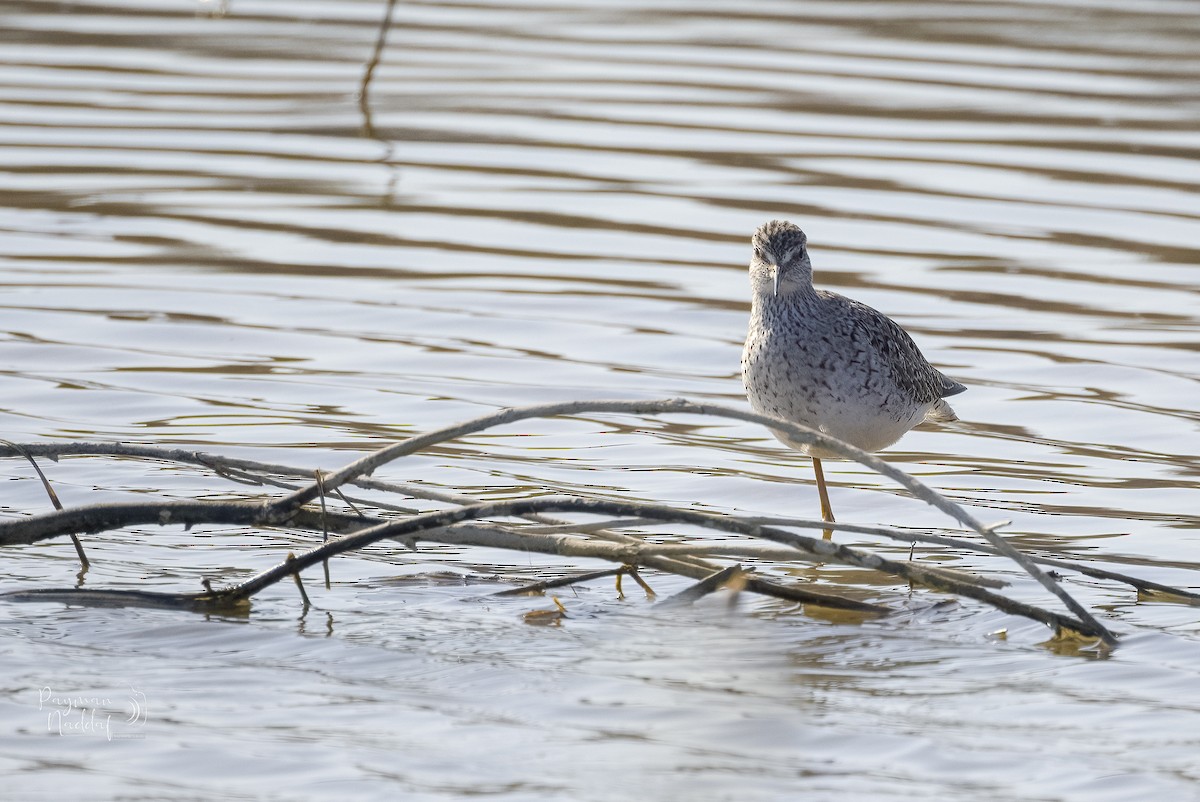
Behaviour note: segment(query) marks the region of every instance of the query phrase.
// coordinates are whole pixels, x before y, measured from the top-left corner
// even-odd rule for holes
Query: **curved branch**
[[[177,500],[169,501],[99,503],[64,509],[36,516],[0,521],[0,545],[26,545],[70,533],[92,533],[136,525],[151,524],[181,524],[187,526],[199,524],[256,525],[263,523],[260,502],[236,502]]]
[[[1112,636],[1106,628],[1012,600],[972,584],[960,581],[942,572],[924,570],[922,566],[887,559],[828,541],[743,522],[738,519],[635,502],[551,497],[488,503],[423,514],[371,527],[315,548],[220,593],[223,600],[234,601],[247,598],[291,574],[341,553],[362,547],[386,538],[415,538],[425,531],[480,518],[506,517],[553,511],[653,518],[768,539],[792,546],[805,553],[829,560],[897,575],[909,581],[983,601],[1005,611],[1025,616],[1058,629],[1067,629],[1108,642]],[[572,537],[544,535],[540,537],[558,554],[570,553]],[[620,555],[636,562],[636,548],[629,547]],[[507,548],[521,548],[519,535],[511,533],[515,540]],[[442,543],[453,529],[448,529],[437,538]]]
[[[519,420],[591,412],[614,412],[640,415],[678,413],[715,416],[755,423],[787,433],[792,441],[818,447],[859,463],[897,482],[916,496],[984,537],[1005,556],[1013,560],[1091,628],[1100,632],[1105,643],[1115,643],[1115,637],[1082,605],[1045,572],[988,526],[981,523],[964,509],[913,477],[865,451],[812,429],[784,420],[723,406],[696,403],[683,398],[653,401],[634,401],[614,400],[561,402],[500,410],[468,421],[409,438],[361,458],[325,478],[325,487],[334,488],[358,476],[370,473],[382,465],[435,444]],[[282,519],[300,506],[314,499],[321,490],[313,483],[278,500],[264,503],[267,520]]]
[[[261,502],[204,502],[167,502],[102,503],[75,508],[63,514],[52,514],[0,521],[0,546],[29,544],[65,534],[102,531],[134,525],[158,523],[256,525],[265,523],[256,516],[261,512]],[[231,468],[240,474],[234,481],[253,479],[292,490],[296,485],[249,473],[255,470],[306,477],[309,470],[224,457],[197,452],[124,444],[78,443],[74,444],[39,444],[32,446],[33,452],[54,459],[65,454],[111,455],[164,460],[207,467],[224,476]],[[763,595],[801,603],[880,613],[887,610],[834,595],[811,591],[757,577],[750,580],[746,589]],[[702,578],[720,569],[694,555],[668,556],[653,554],[644,556],[642,566],[691,578]],[[321,519],[302,507],[287,524],[317,530],[326,524],[342,533],[359,530],[366,524],[383,522],[361,516],[342,516],[332,513]],[[357,483],[366,488],[408,493],[417,497],[464,505],[482,503],[471,497],[408,485],[400,485],[365,479]],[[594,532],[593,536],[619,543],[642,544],[639,539],[616,532]],[[412,510],[385,503],[371,502],[378,508],[412,514]],[[535,514],[530,520],[564,522]],[[179,606],[179,599],[173,596],[163,604]],[[141,598],[142,591],[131,591],[132,598]],[[192,503],[207,504],[213,507],[190,507]],[[218,510],[218,504],[235,506]]]
[[[196,465],[207,468],[233,481],[266,483],[295,490],[295,485],[256,475],[266,473],[302,477],[312,474],[308,468],[236,458],[204,452],[125,443],[78,442],[62,443],[9,443],[0,439],[0,457],[21,456],[25,453],[55,460],[63,456],[113,456]],[[998,556],[1003,554],[997,549],[958,538],[917,533],[892,528],[771,516],[744,519],[755,523],[831,530],[877,536],[908,543],[927,543]],[[1035,563],[1074,571],[1095,578],[1123,583],[1140,590],[1175,598],[1184,603],[1200,607],[1200,594],[1127,574],[1057,557],[1028,555]],[[463,505],[479,503],[476,498],[410,483],[381,481],[366,476],[347,482],[363,488],[400,493],[413,497]],[[595,531],[601,525],[614,526],[612,521],[585,525],[595,535],[616,541],[627,539],[622,533]],[[530,520],[541,520],[548,526],[575,529],[582,525],[539,515],[531,515]],[[658,565],[646,563],[647,567],[678,573],[679,561],[671,560]],[[5,538],[5,522],[0,521],[0,545],[28,541]],[[370,502],[379,508],[409,513],[413,510],[393,505]],[[75,533],[65,530],[45,533],[46,537]]]
[[[139,591],[87,591],[85,596],[70,590],[25,590],[2,595],[12,600],[34,600],[117,605],[131,604],[199,609],[242,609],[251,596],[285,578],[332,557],[388,538],[421,539],[442,543],[483,546],[583,557],[596,557],[626,564],[647,564],[643,551],[651,554],[665,547],[657,544],[605,544],[563,535],[528,534],[489,527],[481,537],[479,527],[453,526],[471,520],[543,513],[553,511],[639,517],[686,524],[762,538],[789,545],[802,555],[889,573],[909,581],[982,601],[1010,613],[1024,616],[1056,628],[1102,638],[1101,632],[1083,622],[990,592],[971,580],[966,580],[950,572],[904,562],[893,561],[821,539],[804,536],[731,518],[643,503],[567,498],[542,498],[480,504],[429,513],[370,526],[299,555],[224,591],[192,594],[173,594]],[[80,521],[96,527],[114,518],[125,520],[135,517],[144,523],[253,523],[261,505],[242,502],[170,502],[162,504],[118,504],[94,505]],[[802,602],[871,613],[890,612],[887,607],[797,589]],[[361,519],[350,516],[331,516],[330,526],[361,525]],[[713,572],[694,566],[680,573],[702,579]],[[308,509],[299,511],[298,518],[313,518],[307,525],[316,525],[318,514]]]

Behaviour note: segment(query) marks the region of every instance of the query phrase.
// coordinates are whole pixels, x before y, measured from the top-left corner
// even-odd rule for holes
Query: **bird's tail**
[[[930,408],[926,413],[924,419],[927,422],[940,423],[947,423],[959,420],[954,410],[945,399],[938,399]]]

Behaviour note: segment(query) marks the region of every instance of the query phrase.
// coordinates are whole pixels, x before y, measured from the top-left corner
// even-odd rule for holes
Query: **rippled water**
[[[365,105],[355,96],[385,11],[383,2],[5,2],[0,7],[0,434],[15,441],[95,439],[197,445],[209,451],[330,469],[383,442],[504,406],[582,397],[688,397],[743,404],[737,364],[748,308],[748,236],[763,220],[785,216],[808,230],[818,283],[849,293],[898,319],[942,370],[971,387],[954,401],[962,423],[912,433],[884,455],[1007,530],[1025,548],[1065,551],[1162,582],[1198,586],[1197,425],[1200,18],[1191,2],[1021,2],[399,3]],[[1068,587],[1124,637],[1106,660],[1043,645],[1047,630],[977,605],[917,592],[906,613],[863,624],[750,599],[731,612],[720,598],[668,614],[601,581],[560,595],[570,614],[561,627],[525,627],[521,616],[548,600],[489,598],[507,576],[566,571],[563,560],[456,549],[378,548],[334,562],[334,589],[309,588],[319,609],[301,615],[291,587],[272,588],[244,619],[208,619],[179,612],[4,604],[0,758],[9,791],[27,799],[72,793],[148,798],[661,799],[1200,799],[1200,630],[1196,608],[1141,602],[1123,586],[1071,576]],[[588,417],[513,425],[401,461],[380,474],[494,498],[550,491],[609,494],[748,513],[814,515],[811,467],[754,427],[703,419]],[[149,528],[90,537],[88,586],[196,590],[201,576],[230,581],[306,545],[304,535]],[[189,467],[81,457],[46,466],[64,502],[247,492]],[[844,520],[939,528],[948,522],[857,464],[831,463],[833,504]],[[5,551],[3,587],[71,587],[77,570],[70,545],[58,541]],[[12,459],[3,464],[6,515],[47,509],[31,469]],[[1008,565],[925,549],[916,558],[1009,575],[1020,597],[1049,604]],[[55,725],[98,698],[116,712],[107,727],[59,738]],[[901,589],[826,566],[801,572],[815,581]],[[684,581],[651,576],[660,592]]]

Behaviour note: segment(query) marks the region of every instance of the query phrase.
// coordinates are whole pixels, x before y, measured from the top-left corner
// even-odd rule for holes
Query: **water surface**
[[[331,470],[379,444],[494,409],[558,399],[687,397],[743,405],[737,363],[748,310],[748,235],[766,219],[790,218],[808,231],[818,283],[864,300],[903,323],[935,364],[971,388],[954,402],[962,423],[914,432],[883,454],[1032,549],[1061,551],[1171,584],[1199,586],[1197,394],[1200,20],[1190,2],[744,3],[398,3],[365,105],[356,95],[385,11],[383,2],[9,2],[0,9],[0,430],[11,441],[140,441]],[[1130,589],[1071,575],[1067,587],[1124,637],[1110,657],[1045,645],[1048,630],[975,604],[915,592],[896,616],[861,624],[752,598],[665,612],[603,581],[560,594],[570,616],[558,627],[526,627],[521,616],[549,600],[488,598],[509,579],[593,568],[593,564],[461,549],[380,547],[334,562],[332,590],[308,582],[318,608],[302,614],[290,584],[267,591],[246,618],[7,604],[1,612],[6,686],[0,759],[14,794],[58,799],[64,786],[104,796],[272,798],[725,799],[1200,799],[1200,641],[1195,608],[1140,601]],[[815,515],[811,467],[757,428],[715,419],[588,417],[514,425],[405,459],[379,474],[493,499],[549,492],[610,495],[750,514]],[[84,586],[196,590],[202,577],[230,582],[310,543],[304,534],[146,527],[87,538],[94,565]],[[79,457],[46,466],[64,502],[256,493],[187,466]],[[844,520],[941,529],[949,522],[861,466],[831,463],[833,505]],[[67,542],[6,550],[3,588],[73,586],[77,567]],[[1,506],[11,516],[49,508],[31,468],[9,459]],[[113,728],[59,736],[52,719],[65,702],[106,698]],[[1009,564],[927,548],[915,558],[1008,576],[1018,597],[1051,604]],[[827,566],[796,573],[824,585],[849,582],[894,602],[905,588]],[[683,588],[682,579],[649,576],[660,593]]]

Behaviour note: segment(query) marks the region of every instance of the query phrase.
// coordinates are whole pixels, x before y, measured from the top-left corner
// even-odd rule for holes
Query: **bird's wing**
[[[938,373],[942,382],[941,398],[953,396],[968,390],[966,386],[946,376],[939,371]]]
[[[901,388],[923,403],[930,402],[966,391],[965,386],[945,376],[927,361],[909,334],[893,320],[870,306],[834,293],[822,293],[837,303],[843,303],[853,308],[854,313],[845,317],[859,322],[874,349],[891,371],[893,379]]]

